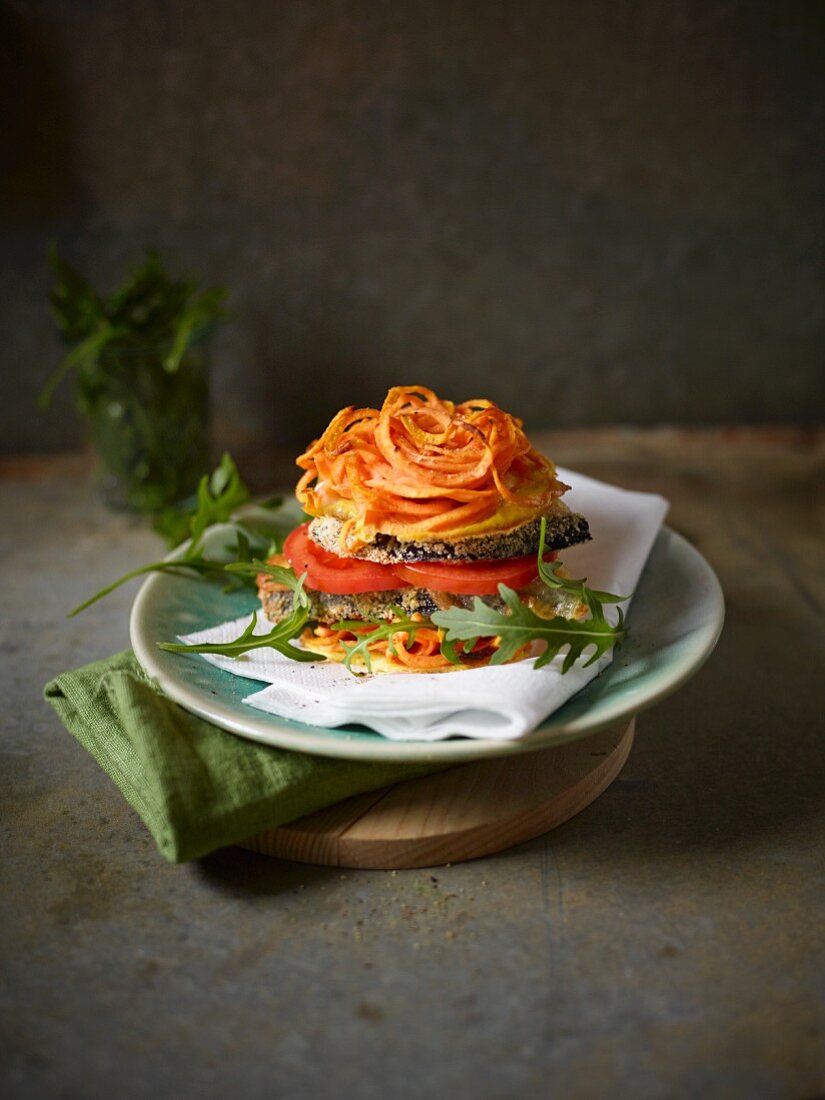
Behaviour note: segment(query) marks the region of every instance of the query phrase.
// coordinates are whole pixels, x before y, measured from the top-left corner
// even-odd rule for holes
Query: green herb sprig
[[[517,592],[503,584],[498,585],[500,595],[506,606],[505,613],[495,610],[475,596],[472,609],[454,608],[435,612],[432,616],[432,623],[446,632],[441,650],[448,660],[455,661],[454,644],[459,641],[472,644],[480,637],[499,637],[499,645],[490,663],[496,666],[512,659],[524,645],[538,641],[546,642],[546,649],[536,658],[535,667],[539,668],[550,662],[565,646],[569,647],[562,665],[561,674],[568,672],[589,647],[594,647],[583,667],[591,665],[613,646],[621,644],[627,634],[622,610],[618,608],[618,622],[611,626],[604,614],[603,605],[623,602],[627,597],[587,588],[585,579],[575,579],[559,576],[560,563],[545,563],[546,520],[542,517],[538,557],[538,570],[541,581],[549,588],[564,591],[580,600],[587,606],[590,617],[583,621],[568,619],[559,616],[549,619],[540,617],[521,601]]]
[[[586,578],[578,579],[560,576],[558,571],[563,568],[561,561],[544,562],[546,543],[546,517],[541,517],[540,542],[537,559],[538,570],[541,581],[549,588],[564,591],[582,601],[588,608],[592,616],[597,617],[602,614],[601,605],[621,603],[629,598],[625,596],[620,596],[604,591],[586,588]]]
[[[370,618],[359,620],[341,620],[332,625],[333,630],[363,631],[365,626],[373,626],[372,630],[353,643],[339,642],[346,655],[343,662],[346,668],[355,675],[359,674],[352,665],[357,657],[364,663],[368,673],[373,673],[372,662],[368,646],[377,641],[386,640],[388,652],[393,656],[397,655],[395,637],[400,633],[406,633],[405,649],[409,650],[414,642],[417,631],[422,628],[432,626],[428,620],[413,620],[399,605],[390,605],[390,609],[395,617],[393,620]]]
[[[174,279],[169,276],[158,253],[149,249],[143,262],[114,293],[105,298],[52,247],[49,252],[49,260],[55,279],[50,298],[53,316],[64,339],[71,349],[46,384],[39,397],[40,407],[46,408],[60,382],[71,373],[78,373],[78,399],[82,410],[89,412],[99,390],[108,384],[102,355],[109,346],[121,350],[154,345],[165,349],[160,368],[169,375],[177,373],[190,342],[209,332],[224,315],[225,289],[216,287],[200,290],[193,279]]]
[[[601,613],[582,622],[557,616],[551,619],[543,619],[521,602],[517,592],[502,584],[498,588],[507,610],[504,614],[488,606],[475,596],[472,609],[454,608],[433,613],[433,624],[446,631],[447,643],[482,637],[498,637],[500,641],[490,663],[496,666],[512,659],[525,644],[544,640],[547,649],[536,659],[535,668],[542,667],[555,657],[566,644],[569,648],[560,671],[565,674],[591,645],[594,651],[584,663],[584,668],[593,663],[612,646],[620,642],[626,635],[621,611],[616,626],[611,626]]]
[[[234,534],[234,565],[248,563],[254,554],[265,557],[281,548],[283,533],[273,513],[271,520],[251,522],[233,518],[236,512],[249,500],[250,494],[230,456],[225,453],[220,464],[210,475],[204,475],[198,486],[194,506],[188,517],[182,517],[188,527],[190,542],[180,556],[150,563],[129,572],[108,585],[70,612],[72,618],[133,578],[155,572],[187,576],[204,576],[222,579],[229,587],[243,583],[255,588],[253,575],[238,569],[229,577],[226,571],[227,560],[208,556],[204,552],[204,533],[212,524],[231,523],[229,534]],[[280,503],[279,498],[273,498],[267,502],[271,510]]]
[[[293,612],[267,633],[256,635],[257,614],[253,613],[250,621],[240,636],[227,643],[160,643],[159,648],[165,651],[183,653],[216,654],[237,658],[252,650],[260,648],[271,648],[296,661],[307,662],[324,660],[317,655],[297,648],[290,643],[301,634],[308,620],[310,603],[304,590],[305,574],[298,578],[292,570],[258,561],[247,563],[231,563],[225,566],[226,570],[236,574],[267,572],[280,582],[291,588],[293,595]]]

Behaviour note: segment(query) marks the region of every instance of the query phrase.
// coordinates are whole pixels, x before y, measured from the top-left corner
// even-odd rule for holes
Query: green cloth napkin
[[[348,797],[440,769],[437,765],[386,764],[334,759],[273,748],[237,737],[186,711],[166,697],[142,669],[131,650],[57,676],[45,686],[45,695],[70,733],[90,752],[144,821],[162,854],[171,862],[182,862],[242,841],[260,831],[282,825]]]

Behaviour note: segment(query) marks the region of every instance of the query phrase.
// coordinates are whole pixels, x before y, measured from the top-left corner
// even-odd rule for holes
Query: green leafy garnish
[[[546,517],[541,517],[540,540],[537,562],[540,579],[548,588],[562,590],[579,599],[586,605],[593,616],[601,614],[601,604],[613,604],[623,602],[629,597],[620,596],[603,591],[586,588],[586,578],[576,579],[559,576],[558,572],[562,567],[561,561],[549,562],[544,561],[546,534]]]
[[[458,667],[462,665],[461,657],[458,651],[458,643],[454,641],[449,641],[446,636],[442,638],[440,646],[441,654],[452,664]],[[465,641],[463,645],[463,652],[467,652],[471,650],[475,641],[470,642]]]
[[[236,509],[247,502],[250,496],[249,490],[242,480],[236,465],[229,454],[225,452],[218,467],[209,475],[204,475],[199,484],[196,495],[196,507],[189,520],[189,531],[191,542],[184,557],[197,556],[201,551],[204,531],[212,525],[228,521]]]
[[[45,385],[38,399],[39,406],[43,409],[47,408],[55,391],[62,380],[73,371],[95,362],[108,344],[125,333],[114,327],[104,318],[99,321],[94,330],[72,349],[65,357]]]
[[[208,643],[196,644],[174,643],[159,643],[159,648],[166,651],[182,653],[215,654],[236,658],[254,649],[261,648],[273,648],[291,659],[303,662],[322,661],[323,657],[300,649],[290,644],[291,640],[300,635],[307,621],[307,610],[296,612],[273,628],[268,634],[254,635],[257,619],[254,613],[244,632],[236,639],[227,643]]]
[[[541,667],[553,659],[565,645],[569,646],[561,671],[566,673],[590,645],[595,649],[584,664],[587,668],[612,646],[622,640],[626,633],[621,612],[616,626],[611,626],[600,613],[583,622],[559,617],[543,619],[521,602],[517,592],[501,584],[499,591],[508,611],[503,614],[487,605],[477,596],[472,609],[454,608],[433,613],[433,624],[446,631],[446,642],[483,637],[499,637],[499,645],[490,663],[495,666],[512,659],[525,644],[540,641],[546,642],[546,649],[536,660],[535,667]]]
[[[149,249],[140,265],[111,293],[102,294],[51,247],[49,258],[54,277],[51,293],[52,314],[67,351],[38,396],[40,407],[46,409],[59,385],[71,374],[76,407],[87,418],[89,436],[98,458],[109,501],[151,517],[157,530],[174,546],[186,533],[180,533],[179,505],[192,491],[199,476],[209,468],[208,406],[209,402],[209,337],[226,314],[223,304],[225,291],[219,287],[201,288],[194,279],[171,277],[157,252]]]
[[[156,346],[165,350],[158,361],[160,369],[168,374],[176,373],[190,344],[210,330],[225,313],[223,303],[226,292],[221,288],[199,289],[195,280],[170,278],[157,251],[148,250],[143,263],[108,297],[101,296],[88,281],[52,247],[49,252],[49,260],[55,279],[51,293],[52,315],[65,340],[72,348],[44,387],[39,399],[41,407],[47,407],[58,384],[71,372],[78,373],[78,397],[81,407],[89,412],[99,393],[107,387],[113,367],[106,362],[104,354],[108,348],[122,352],[137,347]],[[138,369],[145,370],[145,360]]]
[[[226,582],[246,583],[255,588],[254,575],[239,570],[233,577],[226,577],[226,558],[207,557],[204,553],[204,533],[209,526],[221,523],[232,523],[230,532],[235,538],[234,555],[237,563],[249,562],[253,554],[264,556],[275,552],[279,547],[276,524],[263,524],[261,529],[247,521],[233,519],[235,512],[248,501],[250,495],[230,455],[224,454],[220,464],[211,475],[204,475],[199,485],[191,513],[180,516],[188,531],[190,542],[179,557],[154,562],[131,571],[108,585],[70,612],[69,617],[73,617],[130,580],[152,572],[217,577]]]
[[[251,620],[240,636],[230,642],[190,644],[182,643],[159,643],[159,648],[166,651],[181,653],[216,654],[236,658],[252,650],[260,648],[271,648],[294,660],[308,662],[323,660],[320,656],[294,647],[289,643],[301,634],[308,620],[309,612],[309,601],[303,588],[306,574],[298,578],[292,570],[259,562],[246,563],[232,563],[224,567],[229,571],[237,573],[254,568],[256,572],[265,571],[293,590],[293,610],[290,616],[280,622],[268,633],[256,635],[257,614],[253,613]]]
[[[132,579],[155,572],[159,572],[182,576],[202,575],[224,577],[225,563],[201,558],[193,558],[185,561],[172,559],[148,564],[123,575],[69,612],[67,617],[71,619]]]
[[[369,618],[356,620],[342,620],[331,625],[333,630],[349,630],[361,633],[366,625],[374,628],[352,643],[339,642],[346,655],[343,662],[346,668],[355,675],[359,674],[353,666],[353,661],[358,657],[364,664],[368,672],[372,674],[372,662],[368,646],[377,641],[386,640],[388,652],[393,656],[397,655],[394,638],[399,633],[406,633],[407,637],[404,646],[408,651],[413,644],[418,630],[431,625],[428,620],[412,620],[403,609],[396,605],[389,605],[395,618],[391,620]]]
[[[293,592],[293,603],[297,592],[304,603],[308,603],[302,584],[299,592],[296,582],[296,575],[290,567],[274,565],[269,562],[258,559],[232,562],[224,566],[225,571],[236,576],[254,578],[263,573],[272,577],[279,583],[291,588]]]
[[[498,591],[508,610],[501,612],[490,607],[479,597],[474,597],[472,609],[452,608],[434,613],[431,618],[434,625],[445,631],[441,651],[449,661],[456,661],[455,643],[462,640],[472,645],[478,637],[499,637],[499,645],[490,663],[495,666],[511,660],[524,645],[538,641],[546,642],[546,649],[536,658],[535,668],[546,666],[565,646],[569,647],[560,671],[565,674],[591,646],[592,650],[583,667],[591,665],[613,646],[621,643],[626,636],[623,612],[618,608],[618,622],[612,626],[605,617],[602,605],[623,602],[627,597],[587,588],[585,579],[575,579],[559,576],[560,562],[544,563],[546,520],[542,517],[538,558],[538,570],[541,581],[550,589],[562,590],[580,600],[588,608],[589,618],[582,621],[557,616],[550,619],[542,618],[521,601],[517,592],[501,583]]]

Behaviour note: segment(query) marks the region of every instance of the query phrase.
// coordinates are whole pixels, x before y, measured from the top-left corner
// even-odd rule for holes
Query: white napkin
[[[563,676],[560,671],[564,653],[538,670],[531,659],[508,665],[438,674],[390,674],[357,678],[338,664],[294,662],[273,650],[259,649],[235,659],[211,654],[204,659],[234,674],[271,685],[243,699],[250,706],[287,718],[325,727],[359,723],[393,740],[435,741],[454,736],[507,740],[527,735],[610,663],[612,652],[585,669],[580,661]],[[564,501],[587,518],[594,541],[562,552],[560,556],[573,577],[586,577],[591,587],[623,594],[634,591],[669,504],[660,496],[623,490],[560,468],[558,476],[572,486]],[[223,642],[237,638],[249,621],[248,616],[182,637],[186,643]],[[272,629],[260,612],[256,634]]]

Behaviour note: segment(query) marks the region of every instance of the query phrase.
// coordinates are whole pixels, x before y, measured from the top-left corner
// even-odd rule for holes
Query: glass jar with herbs
[[[57,385],[67,376],[74,374],[77,405],[88,421],[91,439],[100,461],[105,496],[110,505],[157,516],[192,495],[199,479],[210,467],[209,398],[209,339],[223,314],[224,290],[217,288],[200,290],[193,279],[171,279],[157,253],[149,250],[143,264],[113,293],[105,298],[69,264],[52,251],[51,262],[55,277],[51,298],[54,317],[69,351],[41,394],[41,406],[47,406]]]

